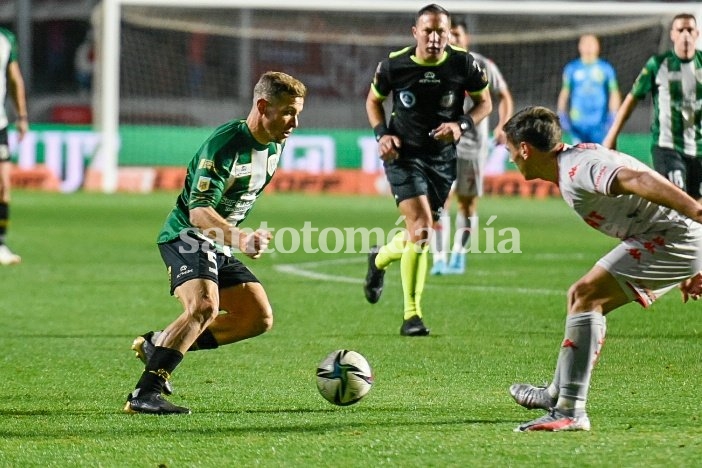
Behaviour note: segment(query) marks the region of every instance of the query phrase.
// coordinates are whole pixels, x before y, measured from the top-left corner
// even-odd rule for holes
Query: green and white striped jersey
[[[261,144],[255,140],[244,120],[235,120],[218,127],[202,145],[188,166],[184,187],[177,199],[175,206],[168,216],[158,238],[157,243],[164,243],[179,237],[181,231],[194,228],[189,221],[189,212],[191,208],[211,206],[233,226],[239,225],[246,217],[257,199],[276,171],[281,153],[284,145],[277,143]]]
[[[15,35],[7,29],[0,27],[0,130],[8,126],[8,121],[4,104],[7,91],[7,70],[10,63],[18,60],[18,47]]]
[[[665,53],[651,57],[637,78],[630,93],[641,101],[650,91],[654,106],[654,115],[651,129],[653,141],[651,145],[673,149],[680,153],[690,156],[702,157],[702,51],[697,50],[692,60],[688,61],[681,60],[672,50]]]

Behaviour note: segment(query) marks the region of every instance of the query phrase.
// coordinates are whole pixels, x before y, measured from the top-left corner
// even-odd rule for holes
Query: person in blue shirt
[[[569,133],[574,143],[584,142],[601,143],[604,139],[613,121],[621,102],[621,96],[615,71],[612,65],[599,57],[600,51],[600,43],[598,38],[591,34],[586,34],[580,37],[578,48],[580,58],[573,60],[566,65],[563,72],[563,85],[558,97],[557,109],[562,128],[565,132]]]

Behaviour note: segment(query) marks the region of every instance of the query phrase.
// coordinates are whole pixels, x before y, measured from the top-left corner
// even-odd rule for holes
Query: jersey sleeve
[[[470,94],[480,94],[488,87],[489,83],[485,66],[481,65],[470,53],[466,53],[466,75],[468,79],[466,87],[466,91]]]
[[[614,68],[611,64],[607,63],[606,69],[607,81],[608,91],[617,91],[619,88],[616,72]]]
[[[19,49],[16,37],[14,33],[7,29],[0,27],[0,35],[5,36],[5,37],[9,44],[9,55],[7,63],[10,63],[18,61]]]
[[[230,149],[230,146],[217,144],[217,140],[209,140],[201,149],[199,156],[191,168],[192,174],[192,186],[190,187],[189,208],[202,207],[217,207],[223,195],[228,177],[236,160],[236,153]]]
[[[384,99],[391,93],[392,89],[389,73],[389,60],[383,60],[377,65],[371,85],[371,89],[378,98]]]
[[[572,72],[573,66],[572,62],[565,65],[563,70],[562,77],[562,89],[570,91],[572,87]]]
[[[635,80],[630,93],[638,100],[645,98],[647,94],[651,92],[659,62],[655,56],[649,59]]]
[[[501,72],[495,63],[487,58],[486,65],[490,88],[494,92],[498,93],[503,90],[507,90],[508,86]]]

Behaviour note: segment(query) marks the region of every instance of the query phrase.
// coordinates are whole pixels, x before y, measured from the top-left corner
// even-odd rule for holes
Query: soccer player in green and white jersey
[[[167,414],[190,413],[188,408],[175,405],[162,398],[161,394],[173,392],[168,379],[187,351],[215,348],[259,335],[272,327],[272,310],[264,288],[250,270],[232,255],[232,247],[252,258],[258,258],[266,249],[271,234],[263,229],[248,233],[238,227],[275,173],[285,141],[298,125],[298,117],[303,109],[306,87],[296,79],[281,72],[265,72],[254,87],[253,105],[246,120],[235,120],[221,126],[205,141],[189,164],[183,190],[179,196],[158,237],[159,250],[169,273],[171,294],[179,299],[184,309],[181,315],[162,331],[147,333],[135,339],[132,348],[146,365],[142,375],[128,398],[124,410],[129,413]]]
[[[7,29],[0,28],[0,265],[8,265],[20,263],[21,257],[12,252],[5,243],[7,229],[9,222],[10,200],[10,170],[11,166],[8,142],[8,120],[4,105],[4,101],[8,91],[17,114],[17,119],[15,127],[20,141],[28,131],[28,120],[25,87],[18,60],[18,48],[15,35]]]
[[[615,149],[617,137],[639,101],[651,92],[654,106],[654,114],[651,127],[652,135],[652,157],[654,169],[696,199],[702,199],[702,77],[702,52],[694,47],[699,34],[695,17],[690,14],[679,14],[672,20],[670,35],[673,45],[673,49],[649,59],[618,111],[614,122],[603,142],[603,146]]]

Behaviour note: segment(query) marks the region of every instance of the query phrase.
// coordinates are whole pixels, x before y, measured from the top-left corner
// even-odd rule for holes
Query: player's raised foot
[[[364,284],[364,291],[367,301],[372,304],[378,303],[383,289],[385,270],[378,269],[375,263],[376,258],[380,249],[380,246],[371,246],[368,256],[368,269]]]
[[[569,416],[561,412],[557,408],[552,408],[546,415],[529,422],[523,424],[517,427],[514,432],[541,431],[548,431],[552,432],[565,431],[589,431],[591,427],[590,421],[587,415],[583,414],[579,416]]]
[[[430,275],[435,276],[443,275],[447,273],[446,272],[447,266],[445,261],[443,260],[439,260],[435,262],[434,263],[431,270],[430,271]]]
[[[557,399],[550,396],[546,387],[538,387],[528,384],[512,384],[509,389],[510,394],[517,403],[527,409],[543,409],[548,410],[556,405]]]
[[[466,254],[462,253],[452,252],[448,265],[446,269],[446,274],[455,275],[465,274],[466,264]]]
[[[400,333],[403,336],[425,336],[429,335],[430,331],[424,324],[422,320],[419,316],[415,315],[408,319],[404,320],[401,328]]]
[[[129,394],[124,408],[124,412],[132,414],[140,413],[145,414],[165,415],[172,414],[190,414],[191,412],[189,408],[178,406],[171,403],[166,400],[158,393],[152,393],[140,395],[138,390]]]
[[[4,245],[0,245],[0,265],[12,265],[21,263],[21,257],[13,253],[7,246],[3,244]]]
[[[155,332],[151,331],[134,339],[131,349],[136,352],[136,357],[138,358],[146,365],[148,361],[151,357],[155,349],[155,346],[152,341],[154,333]],[[163,392],[168,395],[173,394],[173,387],[169,380],[165,380],[163,387]]]

